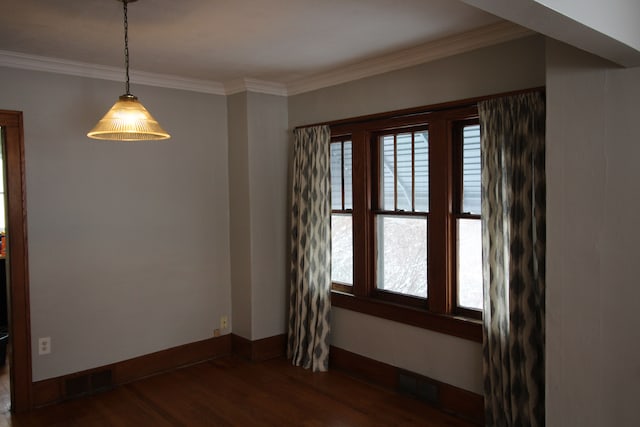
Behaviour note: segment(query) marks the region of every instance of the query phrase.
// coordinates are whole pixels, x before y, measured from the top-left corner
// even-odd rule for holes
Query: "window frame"
[[[382,195],[382,178],[380,174],[381,168],[381,159],[379,147],[380,138],[392,134],[396,135],[404,133],[411,133],[425,130],[429,131],[429,126],[424,123],[415,125],[403,126],[370,132],[369,137],[372,157],[369,161],[372,163],[371,178],[371,219],[372,223],[369,228],[373,231],[372,242],[372,246],[368,255],[371,258],[374,265],[372,273],[372,280],[369,284],[368,295],[374,298],[393,303],[418,308],[424,308],[427,298],[396,293],[377,288],[377,270],[376,266],[377,262],[376,255],[377,250],[375,229],[377,217],[381,215],[397,217],[414,217],[425,218],[429,225],[429,212],[402,211],[396,210],[384,210],[383,203],[380,199]],[[395,196],[396,200],[394,204],[397,208],[397,193]]]
[[[452,232],[452,244],[451,248],[452,252],[451,257],[457,261],[457,251],[458,229],[456,225],[458,219],[468,219],[481,220],[481,215],[467,213],[463,212],[463,151],[463,131],[466,126],[475,125],[480,125],[479,119],[476,114],[476,117],[455,121],[452,125],[453,175],[453,182],[454,188],[452,196],[452,219],[453,223]],[[452,291],[453,309],[453,313],[460,316],[482,320],[482,311],[476,310],[458,305],[458,286],[457,269],[454,265],[451,272],[453,287]]]
[[[341,175],[341,204],[340,209],[335,209],[332,205],[331,212],[332,217],[334,214],[343,215],[350,215],[352,219],[352,226],[353,224],[353,208],[349,209],[346,208],[345,199],[345,182],[344,171],[345,167],[344,162],[344,144],[351,141],[350,135],[339,135],[335,136],[331,135],[330,144],[341,143],[341,166],[342,170]],[[335,290],[347,293],[351,293],[354,285],[345,283],[332,281],[332,290]],[[353,205],[353,194],[352,196],[352,207]],[[352,163],[352,169],[353,167],[353,161]]]
[[[352,145],[353,197],[352,205],[354,278],[352,287],[336,283],[332,287],[332,302],[334,306],[369,314],[375,316],[480,342],[482,338],[481,322],[482,312],[457,306],[455,270],[456,244],[456,216],[454,194],[456,185],[460,196],[462,165],[456,166],[456,162],[462,160],[454,149],[456,136],[454,129],[454,123],[478,119],[476,102],[469,104],[450,105],[441,109],[408,110],[351,122],[331,124],[332,141],[351,140]],[[429,133],[430,184],[428,222],[428,298],[413,297],[377,289],[375,225],[376,215],[383,213],[405,216],[416,215],[410,212],[387,212],[376,208],[378,200],[379,161],[377,136],[386,133],[407,132],[427,126]],[[433,159],[446,159],[446,161],[433,161]],[[432,268],[437,265],[445,267]]]

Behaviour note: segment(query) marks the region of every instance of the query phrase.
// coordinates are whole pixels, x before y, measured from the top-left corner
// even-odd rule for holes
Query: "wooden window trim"
[[[332,305],[339,307],[443,333],[478,342],[482,342],[482,312],[457,306],[455,267],[449,264],[456,258],[452,251],[456,251],[455,230],[457,217],[467,217],[458,210],[459,202],[453,200],[453,187],[459,185],[458,171],[454,161],[454,139],[452,123],[477,117],[477,103],[482,100],[528,92],[543,91],[544,87],[523,90],[465,100],[322,123],[330,126],[334,138],[348,137],[352,142],[353,166],[353,192],[354,286],[334,284],[332,288]],[[447,249],[434,252],[444,258],[446,267],[435,274],[429,268],[429,297],[427,306],[426,299],[400,295],[376,289],[375,280],[375,256],[375,215],[383,212],[375,209],[379,195],[373,194],[378,173],[378,165],[372,160],[378,157],[371,151],[376,149],[373,135],[386,131],[408,130],[426,124],[429,128],[430,138],[439,133],[438,141],[447,141],[437,148],[446,151],[449,159],[435,174],[444,187],[433,185],[430,192],[429,222],[433,220],[433,202],[448,208],[435,216],[440,225],[439,233],[434,234],[436,241],[432,242],[432,231],[435,227],[429,228],[429,257],[434,256],[433,246]],[[434,281],[447,281],[445,286],[431,286]],[[364,174],[365,179],[355,179],[357,174]],[[435,146],[430,143],[430,157]],[[433,189],[439,187],[440,191],[433,195]],[[433,124],[440,121],[440,127]],[[363,158],[367,161],[355,160]],[[436,165],[431,163],[430,168]]]
[[[335,306],[443,333],[478,342],[482,342],[481,313],[457,310],[455,290],[451,251],[455,251],[454,229],[455,225],[453,192],[455,168],[453,161],[453,122],[477,116],[477,108],[473,105],[443,111],[413,112],[407,116],[401,116],[353,124],[342,124],[332,127],[332,143],[351,139],[353,180],[353,201],[354,281],[353,285],[334,283],[332,287],[332,302]],[[428,268],[429,284],[440,283],[436,286],[429,286],[429,299],[422,298],[376,289],[375,262],[375,216],[382,214],[428,217],[429,234],[428,245],[432,265],[445,265],[446,269]],[[429,146],[430,158],[446,158],[447,161],[430,163],[430,190],[429,213],[387,211],[380,209],[380,175],[378,138],[387,132],[394,134],[417,131],[429,129]]]
[[[455,194],[459,196],[452,200],[452,220],[451,241],[451,259],[456,259],[457,243],[456,245],[458,231],[456,225],[458,219],[481,219],[481,215],[467,213],[463,213],[463,153],[462,140],[464,127],[470,125],[479,125],[479,120],[477,117],[463,120],[457,120],[452,129],[452,137],[455,143],[452,144],[453,162],[453,184],[455,187]],[[474,319],[482,320],[482,311],[464,307],[458,305],[457,285],[457,269],[454,265],[451,271],[451,277],[453,282],[451,300],[452,308],[452,312],[456,315]]]
[[[331,296],[331,302],[333,306],[405,324],[446,334],[477,342],[482,342],[482,324],[480,320],[459,316],[433,313],[425,309],[396,304],[371,297],[365,297],[333,290]]]
[[[344,173],[345,169],[344,146],[346,142],[351,142],[350,135],[342,135],[338,136],[332,136],[330,140],[331,144],[340,143],[341,157],[341,204],[338,209],[331,209],[331,215],[337,214],[339,215],[343,214],[351,216],[353,222],[353,209],[346,209],[345,188],[345,180]],[[340,282],[332,282],[332,288],[344,292],[352,293],[353,285],[351,284]],[[351,204],[353,205],[353,194]]]

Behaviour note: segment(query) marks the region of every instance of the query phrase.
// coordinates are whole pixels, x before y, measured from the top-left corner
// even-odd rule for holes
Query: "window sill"
[[[333,306],[358,312],[438,332],[482,343],[482,321],[458,316],[437,314],[421,309],[399,305],[366,297],[361,297],[337,291],[332,291],[331,302]]]

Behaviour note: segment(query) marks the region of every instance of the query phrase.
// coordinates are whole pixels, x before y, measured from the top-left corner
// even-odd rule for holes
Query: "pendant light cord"
[[[125,57],[126,79],[126,95],[130,95],[130,87],[129,64],[129,59],[128,36],[128,0],[123,0],[124,18],[124,31],[125,53]]]

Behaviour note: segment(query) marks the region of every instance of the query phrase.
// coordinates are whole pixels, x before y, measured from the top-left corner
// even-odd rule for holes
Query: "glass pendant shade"
[[[97,124],[87,135],[90,138],[102,140],[122,141],[124,142],[150,140],[161,140],[170,138],[170,136],[151,115],[135,96],[128,94],[119,97],[118,100]]]

